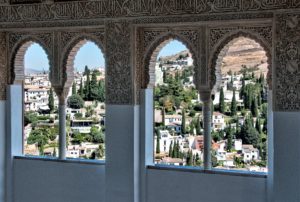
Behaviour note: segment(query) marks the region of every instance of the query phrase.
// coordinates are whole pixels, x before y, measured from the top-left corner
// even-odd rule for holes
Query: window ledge
[[[100,165],[105,165],[105,161],[103,160],[99,160],[81,159],[72,159],[68,158],[64,160],[59,159],[54,157],[50,157],[32,156],[15,156],[14,159],[28,160],[45,161],[55,162],[66,163],[83,164]]]
[[[177,171],[184,172],[192,172],[197,173],[214,174],[222,175],[235,176],[246,177],[263,178],[267,178],[267,173],[259,172],[252,172],[233,170],[215,169],[209,170],[205,170],[201,167],[190,167],[163,165],[151,165],[147,166],[148,169],[159,170]]]

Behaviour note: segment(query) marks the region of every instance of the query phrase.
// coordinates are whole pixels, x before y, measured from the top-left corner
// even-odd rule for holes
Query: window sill
[[[215,169],[209,170],[205,170],[201,167],[190,167],[163,165],[151,165],[147,166],[148,169],[157,170],[177,171],[182,172],[192,172],[196,173],[213,174],[222,175],[235,176],[246,177],[263,178],[267,178],[267,173],[259,172],[252,172],[233,170]]]
[[[57,162],[64,163],[84,164],[97,165],[105,165],[105,161],[103,160],[98,160],[80,159],[74,159],[68,158],[64,160],[58,159],[59,158],[50,157],[32,156],[15,156],[14,159],[28,160],[41,161]]]

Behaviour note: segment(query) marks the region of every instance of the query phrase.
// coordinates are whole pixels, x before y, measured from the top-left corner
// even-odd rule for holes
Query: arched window
[[[67,67],[67,72],[72,70],[74,74],[74,78],[72,86],[67,99],[67,126],[70,126],[67,129],[67,145],[66,157],[73,158],[105,159],[105,63],[103,55],[100,48],[93,42],[85,39],[79,41],[73,48],[68,56]]]
[[[57,103],[54,102],[55,98],[49,79],[49,61],[47,57],[47,54],[39,44],[32,41],[29,41],[21,46],[17,52],[14,64],[15,82],[23,83],[24,115],[23,123],[24,121],[24,154],[27,155],[52,156],[57,148],[58,125],[55,122],[55,115],[54,113],[57,109]]]
[[[223,47],[216,62],[216,84],[214,88],[214,93],[212,121],[212,137],[213,141],[212,152],[212,167],[263,172],[267,172],[267,145],[268,133],[267,129],[268,111],[268,86],[267,79],[269,63],[269,59],[263,46],[251,38],[243,37],[236,37]]]
[[[157,47],[154,54],[158,54],[155,59],[155,64],[151,59],[149,70],[150,76],[148,88],[154,86],[154,143],[155,163],[159,164],[185,166],[200,166],[202,161],[203,131],[201,123],[202,117],[202,106],[199,100],[199,96],[194,84],[193,78],[194,74],[194,69],[192,55],[185,45],[176,40],[167,40]]]

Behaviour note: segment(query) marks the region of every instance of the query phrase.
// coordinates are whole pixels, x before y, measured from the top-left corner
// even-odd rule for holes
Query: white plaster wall
[[[138,172],[133,160],[138,158],[137,143],[136,139],[139,131],[138,128],[137,117],[139,114],[139,106],[123,105],[107,105],[106,108],[106,202],[133,202],[137,200],[137,190],[134,189],[137,185]]]
[[[266,191],[266,178],[233,176],[218,174],[211,174],[191,172],[176,171],[164,170],[148,169],[147,180],[147,202],[255,202],[266,202],[267,198]]]
[[[274,202],[299,202],[300,200],[300,138],[300,112],[273,112],[274,126]]]
[[[105,186],[105,166],[103,165],[78,163],[70,163],[53,161],[18,159],[14,159],[14,202],[104,202]]]
[[[0,101],[0,202],[4,202],[5,192],[4,193],[5,185],[5,135],[6,123],[5,119],[6,109],[6,101]]]

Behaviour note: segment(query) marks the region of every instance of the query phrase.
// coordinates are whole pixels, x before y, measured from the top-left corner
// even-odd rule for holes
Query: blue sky
[[[82,71],[87,64],[89,68],[104,67],[105,64],[103,55],[100,49],[92,42],[87,42],[78,52],[75,58],[74,65],[78,71]],[[29,47],[25,54],[25,68],[33,69],[38,70],[49,70],[49,63],[45,52],[41,46],[36,43]],[[167,44],[160,52],[158,57],[171,55],[187,49],[181,42],[174,40]]]

